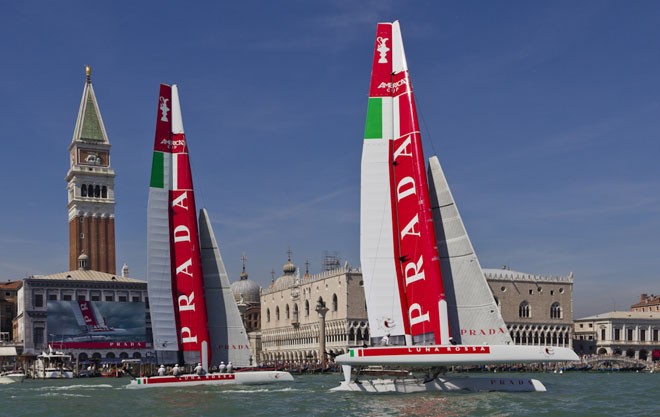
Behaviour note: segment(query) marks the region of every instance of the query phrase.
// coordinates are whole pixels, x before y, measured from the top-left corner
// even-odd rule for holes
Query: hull
[[[340,391],[372,393],[411,393],[436,391],[445,392],[458,391],[481,392],[545,392],[546,388],[541,382],[535,379],[519,378],[498,378],[446,377],[440,377],[430,380],[419,378],[407,377],[405,378],[361,380],[357,382],[353,381],[343,381],[340,386],[332,389],[332,391]]]
[[[293,377],[288,372],[276,371],[244,371],[246,372],[228,373],[213,373],[202,376],[195,375],[169,376],[140,377],[130,381],[127,388],[132,389],[164,387],[181,387],[203,385],[265,384],[285,382],[294,382]]]
[[[73,371],[68,370],[50,369],[44,370],[36,370],[36,379],[72,379],[74,375],[73,376]]]
[[[338,356],[336,362],[343,365],[393,365],[405,367],[417,366],[421,367],[436,366],[485,365],[494,364],[548,362],[564,362],[579,361],[579,357],[571,349],[546,346],[486,345],[418,345],[416,346],[399,346],[350,349],[349,353]]]
[[[9,373],[1,375],[0,376],[0,385],[9,384],[19,382],[23,382],[24,378],[25,380],[26,375],[22,373]]]

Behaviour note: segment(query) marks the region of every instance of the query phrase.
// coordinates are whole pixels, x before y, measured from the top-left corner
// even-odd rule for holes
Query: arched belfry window
[[[530,318],[531,316],[531,309],[529,304],[527,301],[523,301],[519,306],[519,317],[522,318]]]
[[[87,186],[86,184],[82,184],[81,189],[81,197],[87,197]]]
[[[560,303],[556,302],[551,305],[550,310],[550,318],[553,319],[561,319],[562,317],[562,313]]]
[[[100,187],[101,186],[97,185],[94,188],[94,197],[99,198],[101,194]]]
[[[107,198],[107,186],[102,186],[101,193],[101,197],[103,198]]]

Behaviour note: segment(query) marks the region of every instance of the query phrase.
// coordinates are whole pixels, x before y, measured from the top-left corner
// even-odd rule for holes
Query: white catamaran
[[[249,343],[236,303],[231,292],[228,278],[206,210],[201,210],[198,231],[192,179],[186,139],[184,133],[177,86],[161,85],[160,91],[148,207],[148,288],[154,345],[158,362],[166,364],[200,364],[205,371],[230,362],[237,368],[250,368],[251,362]],[[175,386],[241,384],[255,384],[294,381],[289,372],[242,370],[238,372],[220,372],[197,374],[142,377],[133,379],[127,387],[132,388]]]
[[[404,392],[464,390],[487,391],[545,391],[543,383],[533,379],[451,377],[439,376],[444,366],[573,361],[579,359],[571,349],[551,346],[518,346],[514,345],[489,288],[460,216],[437,157],[430,157],[427,177],[413,92],[398,22],[378,24],[374,54],[362,156],[361,191],[361,259],[372,344],[381,346],[353,348],[335,360],[343,366],[345,380],[334,391]],[[417,377],[412,371],[403,377],[364,379],[364,369],[372,366],[396,367],[427,372]]]

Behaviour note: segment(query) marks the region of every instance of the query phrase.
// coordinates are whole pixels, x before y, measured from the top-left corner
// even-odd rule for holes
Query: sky
[[[0,281],[68,270],[67,183],[68,153],[85,80],[84,65],[92,66],[92,80],[111,147],[111,164],[115,172],[117,269],[126,263],[133,278],[146,279],[146,209],[159,83],[178,83],[198,205],[208,209],[231,281],[239,279],[242,253],[246,253],[249,278],[264,286],[281,274],[290,248],[295,265],[319,273],[324,253],[336,253],[351,266],[359,267],[359,218],[360,160],[376,22],[399,20],[416,97],[426,156],[438,155],[482,266],[543,275],[574,275],[574,318],[628,308],[644,293],[660,293],[660,2],[646,1],[390,1],[169,1],[8,1],[0,15],[0,139],[4,142],[0,175],[5,178],[0,215]]]

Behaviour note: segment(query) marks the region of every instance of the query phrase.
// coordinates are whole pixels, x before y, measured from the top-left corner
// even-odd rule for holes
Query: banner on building
[[[107,302],[82,300],[84,301],[48,301],[47,307],[48,313],[47,325],[48,329],[48,344],[57,349],[138,349],[146,347],[146,333],[145,304],[141,302]]]

